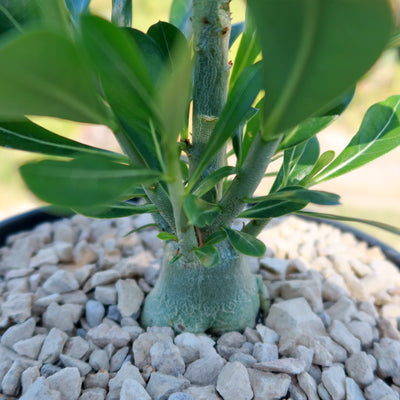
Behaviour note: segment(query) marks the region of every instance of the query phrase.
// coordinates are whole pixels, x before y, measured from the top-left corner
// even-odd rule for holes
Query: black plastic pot
[[[0,247],[4,245],[8,236],[13,234],[32,229],[36,226],[44,222],[51,222],[66,217],[65,215],[61,216],[50,213],[44,208],[39,208],[10,218],[0,222]],[[359,241],[365,241],[368,245],[370,247],[376,246],[380,248],[388,260],[392,261],[400,270],[400,252],[379,240],[359,230],[337,221],[330,221],[312,217],[300,216],[305,220],[328,224],[336,227],[342,231],[352,233]]]

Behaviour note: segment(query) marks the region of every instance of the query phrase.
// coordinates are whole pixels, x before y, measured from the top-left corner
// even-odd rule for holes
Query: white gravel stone
[[[126,359],[129,351],[129,347],[125,346],[116,351],[112,357],[111,356],[110,365],[110,372],[115,372],[119,370]]]
[[[248,369],[249,378],[253,389],[254,395],[254,400],[271,400],[283,398],[288,392],[291,381],[290,375],[284,374],[275,374],[261,371],[253,369]]]
[[[62,270],[58,270],[45,281],[43,285],[43,289],[49,294],[60,293],[64,293],[76,290],[79,288],[79,283],[75,278],[73,273],[68,271]]]
[[[81,337],[79,336],[73,336],[75,337],[70,337],[65,345],[63,353],[68,356],[78,359],[84,359],[87,355],[89,353],[90,347],[88,342]]]
[[[55,242],[53,246],[55,252],[59,259],[62,263],[71,263],[73,260],[73,246],[71,243],[63,242]]]
[[[184,390],[188,387],[190,382],[186,379],[181,377],[175,377],[157,372],[153,372],[150,377],[147,387],[147,393],[151,396],[152,400],[161,400],[168,399],[169,395],[176,392]]]
[[[20,382],[21,376],[25,368],[23,364],[20,360],[15,360],[8,371],[3,378],[1,385],[1,389],[4,394],[11,396],[15,396],[19,394],[20,390]]]
[[[265,258],[260,259],[260,263],[261,267],[270,273],[278,277],[285,277],[287,269],[290,264],[290,260],[267,257],[263,257]]]
[[[74,243],[76,239],[76,233],[67,220],[62,220],[64,221],[59,221],[54,224],[54,240],[57,242],[65,242],[67,243],[74,244]]]
[[[281,295],[283,299],[290,299],[302,297],[306,299],[312,309],[316,313],[320,313],[323,309],[321,286],[317,281],[313,280],[292,280],[284,283],[281,288]]]
[[[305,298],[295,298],[297,299],[286,300],[273,305],[270,309],[268,316],[266,320],[266,325],[276,331],[280,335],[301,334],[301,333],[314,335],[317,334],[325,334],[325,329],[321,320],[311,309]]]
[[[2,318],[9,318],[17,323],[22,323],[32,316],[31,310],[34,299],[34,295],[31,293],[10,293],[5,301],[1,304]]]
[[[400,342],[389,338],[384,338],[378,343],[374,343],[374,355],[378,363],[378,371],[381,376],[385,378],[390,377],[400,377]]]
[[[220,398],[216,393],[215,387],[213,385],[210,385],[206,386],[191,386],[184,390],[184,392],[189,394],[192,396],[193,400],[220,400]]]
[[[59,357],[68,338],[68,335],[64,332],[56,328],[52,328],[43,343],[38,359],[45,363],[52,363],[58,361]]]
[[[277,372],[292,374],[298,374],[304,372],[306,367],[306,363],[303,359],[287,358],[282,358],[277,360],[265,362],[257,363],[254,366],[254,368],[264,371]]]
[[[49,328],[54,328],[54,327],[66,332],[74,330],[75,325],[78,321],[82,312],[82,305],[72,304],[59,305],[55,303],[51,303],[46,310],[43,315],[43,325]]]
[[[29,388],[24,395],[20,397],[20,400],[62,400],[60,392],[50,389],[48,384],[45,378],[39,377]]]
[[[348,376],[354,379],[359,386],[364,387],[373,382],[374,376],[373,370],[372,370],[368,356],[365,352],[359,352],[353,354],[346,360],[345,365]]]
[[[253,397],[253,392],[251,387],[248,373],[245,367],[241,363],[237,362],[232,363],[228,362],[223,368],[219,374],[216,387],[218,392],[222,396],[224,400],[251,400]]]
[[[82,381],[78,369],[76,368],[67,367],[52,375],[47,378],[47,383],[51,389],[59,391],[61,394],[61,400],[78,400],[81,390]]]
[[[348,356],[347,355],[347,351],[340,345],[333,340],[328,336],[319,336],[315,339],[326,349],[327,349],[332,356],[332,361],[333,363],[337,362],[344,363],[346,360]]]
[[[338,320],[346,323],[350,322],[357,313],[357,309],[355,305],[353,300],[347,297],[342,297],[333,305],[325,310],[331,318],[331,320]]]
[[[188,365],[184,377],[188,379],[192,383],[190,384],[208,386],[206,385],[216,384],[218,376],[224,365],[224,360],[219,355],[215,354],[207,357],[201,358]]]
[[[31,338],[34,332],[36,326],[36,322],[34,318],[30,318],[21,324],[14,325],[9,328],[2,334],[1,338],[0,343],[10,348],[16,343],[22,340],[26,339]]]
[[[277,344],[279,340],[279,336],[274,330],[269,328],[264,325],[261,324],[257,324],[256,329],[263,343]]]
[[[307,396],[307,400],[319,400],[317,392],[317,384],[311,375],[306,372],[300,373],[302,374],[297,375],[297,380],[300,387],[304,392]]]
[[[313,362],[314,355],[314,351],[302,345],[299,345],[294,349],[290,355],[293,358],[302,359],[304,360],[306,365],[305,370],[306,372],[310,369]]]
[[[252,353],[256,360],[259,362],[273,361],[279,359],[278,348],[276,345],[267,343],[256,343],[254,346],[253,353]]]
[[[21,378],[21,382],[22,394],[26,393],[26,392],[29,388],[36,380],[40,375],[40,371],[38,367],[34,366],[35,367],[30,367],[28,368],[22,373]]]
[[[373,341],[373,331],[372,327],[369,323],[361,321],[353,320],[346,324],[346,326],[351,333],[357,338],[359,339],[363,347],[367,348],[370,347]]]
[[[360,340],[355,337],[346,327],[344,323],[338,320],[334,320],[328,330],[330,335],[335,341],[341,345],[351,354],[361,351],[361,344]]]
[[[101,286],[116,282],[120,277],[120,276],[119,272],[118,272],[113,269],[108,269],[110,270],[96,272],[90,279],[90,288],[94,288],[98,286]]]
[[[30,268],[36,268],[44,264],[57,265],[59,261],[59,258],[54,249],[55,248],[44,248],[39,250],[37,254],[33,257],[31,259],[29,265]]]
[[[106,390],[102,388],[91,388],[93,389],[89,389],[83,390],[81,395],[78,400],[104,400],[106,397]]]
[[[139,385],[139,383],[135,380],[131,379],[126,379],[123,383],[120,394],[120,400],[151,400],[150,396],[140,383]]]
[[[392,396],[394,400],[399,399],[399,394],[394,391],[382,380],[378,378],[376,378],[373,383],[372,383],[364,389],[364,393],[366,400],[373,400],[382,399],[386,396]]]
[[[346,377],[345,383],[346,387],[346,400],[365,400],[365,398],[361,389],[353,379],[351,378]]]
[[[98,259],[98,255],[94,252],[91,246],[84,240],[80,240],[76,245],[74,248],[73,253],[74,260],[76,264],[82,266],[88,264],[93,263]]]
[[[77,368],[79,371],[81,376],[86,376],[92,370],[91,366],[87,363],[83,361],[76,359],[66,355],[60,354],[60,360],[62,364],[66,367],[70,367]]]
[[[105,310],[104,306],[101,302],[94,300],[88,300],[85,306],[85,316],[90,328],[97,326],[101,323],[103,319],[105,314]]]
[[[124,280],[118,280],[116,284],[118,309],[123,317],[128,317],[138,312],[140,308],[144,298],[144,293],[137,284],[135,280],[131,279],[126,279]]]
[[[89,374],[85,377],[84,386],[86,388],[102,388],[106,389],[108,386],[109,379],[109,375],[108,371],[102,370],[96,373]]]
[[[120,391],[122,387],[123,383],[126,379],[132,379],[138,382],[141,386],[145,387],[145,382],[138,368],[130,363],[131,362],[126,362],[114,377],[114,378],[110,379],[109,384],[109,391]]]
[[[345,376],[344,369],[340,366],[335,365],[325,370],[322,373],[322,382],[324,386],[332,398],[332,400],[345,400],[345,394],[346,396],[345,387]]]
[[[151,347],[150,352],[151,366],[157,371],[161,372],[165,374],[176,376],[183,374],[185,371],[185,363],[181,355],[178,347],[172,343],[171,339],[167,340],[162,340],[157,342]]]
[[[104,347],[110,343],[117,348],[124,347],[129,343],[130,339],[130,335],[122,328],[117,324],[110,320],[105,318],[101,324],[95,327],[90,329],[87,333],[87,339],[91,340],[95,344],[100,347]]]
[[[174,341],[179,349],[183,359],[188,364],[196,360],[200,357],[200,352],[201,348],[207,347],[209,349],[213,349],[214,343],[211,339],[206,336],[200,335],[195,335],[189,332],[185,332],[180,334],[175,337]]]
[[[150,332],[146,332],[138,336],[138,338],[133,342],[132,349],[133,354],[135,363],[140,369],[144,369],[147,366],[151,364],[150,350],[153,345],[160,340],[158,336],[154,333]]]
[[[117,291],[115,287],[113,286],[97,286],[95,289],[94,294],[94,298],[98,301],[105,305],[115,305],[117,302]]]
[[[19,341],[12,346],[13,350],[22,356],[25,356],[33,359],[37,359],[44,341],[47,335],[42,334],[40,335],[36,335],[31,338]]]
[[[92,368],[96,371],[103,370],[109,370],[109,359],[106,351],[102,349],[95,349],[91,354],[89,359],[89,363]]]

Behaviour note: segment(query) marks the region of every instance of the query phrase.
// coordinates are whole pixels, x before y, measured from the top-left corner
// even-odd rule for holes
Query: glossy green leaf
[[[233,174],[237,173],[237,168],[229,166],[225,166],[220,168],[209,175],[203,179],[193,192],[194,196],[201,197],[204,195],[217,185],[221,180]]]
[[[82,122],[106,124],[112,124],[109,111],[98,95],[89,70],[79,49],[65,37],[53,32],[39,31],[41,32],[32,32],[18,37],[0,48],[0,118],[4,120],[12,120],[23,119],[24,115],[36,115],[57,117]]]
[[[118,26],[123,27],[131,27],[132,23],[132,0],[112,0],[112,23]]]
[[[393,29],[393,17],[389,0],[248,0],[247,4],[254,19],[260,40],[264,59],[263,70],[264,74],[264,87],[267,94],[264,110],[263,137],[267,139],[295,126],[311,116],[320,115],[331,108],[334,104],[372,65],[384,49]]]
[[[180,253],[176,255],[169,261],[168,265],[172,265],[176,263],[183,255],[184,254]]]
[[[227,236],[226,232],[222,230],[221,230],[213,232],[204,242],[204,245],[215,245],[225,240]]]
[[[0,146],[54,156],[73,157],[79,155],[102,155],[106,157],[121,161],[128,161],[127,157],[122,155],[79,143],[70,139],[58,135],[49,131],[25,118],[21,121],[15,122],[0,122]]]
[[[71,33],[70,27],[69,16],[69,11],[66,4],[65,0],[33,0],[32,2],[37,3],[38,12],[41,22],[40,20],[41,25],[54,31],[57,31],[61,33]]]
[[[363,121],[359,130],[347,146],[337,157],[334,161],[312,180],[313,184],[325,181],[340,176],[372,161],[400,145],[400,129],[399,125],[400,115],[400,96],[393,96],[385,101],[374,105],[368,110],[364,117]]]
[[[15,31],[19,31],[21,32],[25,23],[30,21],[37,13],[37,4],[31,0],[2,0],[0,3],[0,34],[14,30]]]
[[[178,240],[176,236],[176,235],[166,232],[161,232],[156,236],[160,239],[164,241],[168,241],[167,240],[171,241],[176,241]]]
[[[301,202],[297,200],[296,201],[274,200],[269,200],[258,204],[242,212],[239,216],[240,218],[261,219],[265,219],[274,218],[289,214],[302,209],[308,205],[308,201]]]
[[[155,182],[160,178],[160,174],[154,171],[134,168],[130,166],[113,162],[103,157],[82,157],[69,161],[48,160],[27,163],[20,168],[21,175],[32,192],[41,199],[52,204],[73,208],[82,208],[113,203],[113,202],[126,199],[126,195],[134,188],[142,184],[150,184]]]
[[[194,252],[196,256],[204,267],[208,268],[212,268],[219,264],[220,262],[220,256],[218,251],[217,248],[211,245],[207,245],[200,248],[196,248],[195,247]]]
[[[128,33],[134,41],[141,55],[141,57],[146,66],[146,68],[154,83],[159,80],[162,71],[164,67],[164,58],[161,50],[159,46],[155,40],[150,36],[136,29],[129,28],[125,28],[124,31]]]
[[[190,58],[190,51],[188,43],[182,32],[175,26],[166,22],[161,21],[151,26],[148,30],[147,35],[149,36],[157,43],[165,61],[173,68],[177,56],[182,57]]]
[[[387,224],[367,219],[356,218],[352,217],[348,217],[331,214],[315,212],[307,211],[300,211],[295,214],[318,218],[338,221],[349,222],[356,222],[365,224],[379,228],[392,233],[400,235],[400,228]]]
[[[230,93],[226,104],[215,127],[212,135],[205,148],[198,165],[191,178],[188,185],[188,190],[191,190],[194,185],[215,155],[230,137],[232,137],[236,130],[245,119],[260,89],[261,79],[261,64],[256,64],[243,71]]]
[[[310,173],[306,174],[308,175],[299,182],[299,185],[304,186],[309,186],[309,184],[312,180],[313,177],[323,169],[334,159],[335,155],[334,151],[326,151],[321,155],[316,163]]]
[[[110,205],[98,206],[86,208],[74,208],[74,211],[82,215],[92,218],[106,219],[117,218],[121,218],[130,216],[135,215],[147,213],[153,213],[158,211],[156,207],[152,204],[146,204],[138,205],[127,202],[123,202]]]
[[[253,236],[246,233],[235,230],[228,228],[223,228],[226,233],[231,244],[237,251],[243,254],[256,257],[262,257],[266,250],[264,243]]]
[[[219,213],[221,212],[220,208],[216,205],[208,202],[197,197],[192,195],[188,195],[184,201],[184,209],[187,216],[189,220],[193,225],[201,228],[211,224]]]
[[[170,11],[169,21],[183,32],[188,40],[192,34],[192,25],[191,18],[193,14],[192,7],[192,0],[173,0]]]
[[[235,85],[236,81],[241,74],[244,70],[246,68],[252,65],[256,60],[261,51],[260,44],[257,37],[255,26],[253,20],[248,12],[246,14],[246,19],[243,34],[236,55],[231,74],[230,82],[229,84],[231,89]]]

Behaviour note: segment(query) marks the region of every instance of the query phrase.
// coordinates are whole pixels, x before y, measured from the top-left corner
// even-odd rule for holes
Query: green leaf
[[[312,180],[312,184],[322,182],[340,176],[374,160],[400,145],[400,129],[399,125],[400,115],[400,96],[393,96],[385,101],[374,105],[367,111],[359,130],[347,146],[337,157],[333,162]]]
[[[247,198],[243,199],[244,202],[249,203],[258,203],[257,206],[259,206],[265,203],[267,204],[271,201],[276,200],[288,200],[301,203],[308,202],[321,205],[338,205],[340,197],[335,194],[327,192],[314,190],[310,190],[299,186],[294,186],[290,187],[286,187],[280,191],[270,194],[266,196],[251,198]]]
[[[183,255],[184,254],[180,253],[176,255],[169,261],[168,265],[172,265],[178,261]]]
[[[184,201],[184,209],[187,216],[189,220],[193,225],[201,228],[211,224],[216,217],[221,211],[219,206],[208,202],[197,197],[193,195],[189,194]]]
[[[54,156],[73,157],[79,155],[101,155],[124,162],[128,161],[127,157],[122,155],[79,143],[70,139],[58,135],[49,131],[25,118],[20,122],[0,122],[0,146]]]
[[[119,200],[125,200],[127,195],[133,188],[142,184],[150,184],[156,182],[160,177],[159,172],[143,169],[137,169],[130,166],[113,162],[103,157],[82,157],[69,161],[48,160],[27,163],[20,168],[22,176],[31,191],[37,196],[48,203],[73,208],[83,208],[112,203]]]
[[[112,0],[112,23],[118,26],[123,27],[130,27],[132,24],[132,0]]]
[[[156,236],[160,239],[164,241],[178,241],[176,235],[166,232],[161,232]]]
[[[135,43],[141,55],[141,58],[145,64],[148,72],[153,82],[157,82],[159,79],[162,71],[164,67],[164,60],[162,52],[159,46],[155,40],[150,36],[136,29],[130,28],[124,28],[123,30],[129,34]]]
[[[196,248],[193,250],[196,256],[204,267],[208,268],[212,268],[219,264],[220,262],[220,256],[218,251],[217,248],[211,245],[207,245],[200,248]]]
[[[243,31],[245,26],[244,22],[238,22],[240,23],[233,24],[231,28],[231,31],[229,43],[229,48],[231,48],[234,43]]]
[[[299,185],[304,186],[309,186],[310,183],[315,175],[323,169],[334,159],[335,155],[334,151],[326,151],[320,156],[318,160],[309,174],[299,182]]]
[[[148,213],[154,213],[158,211],[156,207],[152,204],[135,205],[128,202],[123,202],[110,205],[98,206],[86,208],[75,208],[73,209],[75,212],[88,217],[95,218],[103,219],[120,218],[141,214]]]
[[[226,232],[222,230],[221,230],[213,232],[204,242],[204,245],[215,245],[225,240],[227,236]]]
[[[30,0],[2,0],[0,4],[0,34],[13,30],[22,32],[23,28],[22,27],[25,23],[30,21],[36,15],[37,11],[37,3]]]
[[[247,4],[254,19],[260,40],[264,59],[263,67],[264,77],[264,87],[267,95],[264,110],[263,138],[268,139],[295,126],[311,116],[320,115],[331,108],[338,100],[372,65],[384,49],[393,29],[393,17],[389,0],[284,0],[249,0]]]
[[[31,115],[50,116],[82,122],[105,124],[112,126],[113,124],[109,111],[100,98],[92,81],[92,76],[79,49],[67,38],[53,32],[38,31],[25,34],[18,37],[14,40],[3,45],[0,49],[0,118],[4,120],[12,120],[23,119],[24,115]]]
[[[252,65],[261,51],[260,43],[257,37],[255,26],[253,20],[247,11],[243,34],[236,55],[231,74],[231,76],[229,85],[231,89],[235,85],[236,81],[241,74],[244,70],[246,68]]]
[[[230,93],[226,104],[215,127],[210,139],[207,144],[199,161],[198,165],[191,178],[188,185],[188,190],[190,191],[203,172],[215,155],[229,138],[232,137],[236,130],[245,119],[260,89],[261,79],[261,64],[256,64],[244,70],[237,81]]]
[[[75,18],[87,11],[89,6],[90,0],[65,0],[66,4],[70,12],[73,16]]]
[[[228,228],[223,228],[226,233],[231,244],[237,251],[243,254],[256,257],[262,257],[266,250],[264,243],[253,236],[246,233],[235,230]]]
[[[308,201],[301,202],[297,200],[295,201],[273,200],[258,203],[258,204],[242,212],[239,216],[240,218],[263,219],[274,218],[289,214],[302,209],[308,205]]]
[[[169,21],[183,32],[188,40],[192,34],[192,27],[191,18],[193,13],[192,8],[192,0],[173,0],[170,11]]]
[[[42,26],[44,25],[45,27],[61,33],[70,33],[69,13],[65,0],[33,0],[33,2],[37,4]]]
[[[230,175],[237,173],[237,168],[229,166],[225,166],[220,168],[209,175],[203,179],[199,185],[193,190],[193,194],[198,197],[202,197],[204,195],[212,189],[223,179]]]
[[[376,227],[395,234],[400,235],[400,228],[387,224],[371,220],[365,219],[355,218],[323,213],[306,211],[300,211],[295,214],[301,215],[319,218],[347,222],[357,222],[365,224]]]

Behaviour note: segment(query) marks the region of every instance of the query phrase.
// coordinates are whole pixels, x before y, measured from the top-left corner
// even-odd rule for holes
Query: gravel
[[[109,221],[98,221],[79,216],[49,224],[43,224],[32,231],[11,236],[6,247],[0,249],[0,399],[47,400],[194,400],[267,399],[316,400],[400,400],[400,272],[376,247],[369,248],[349,234],[327,225],[308,222],[291,217],[277,221],[259,236],[268,246],[267,256],[260,260],[250,259],[251,270],[261,276],[269,290],[272,306],[268,316],[243,332],[230,332],[218,337],[188,333],[175,334],[170,328],[142,328],[139,323],[140,309],[147,291],[155,283],[160,267],[160,241],[151,229],[125,237],[125,233],[147,221],[147,216]]]

